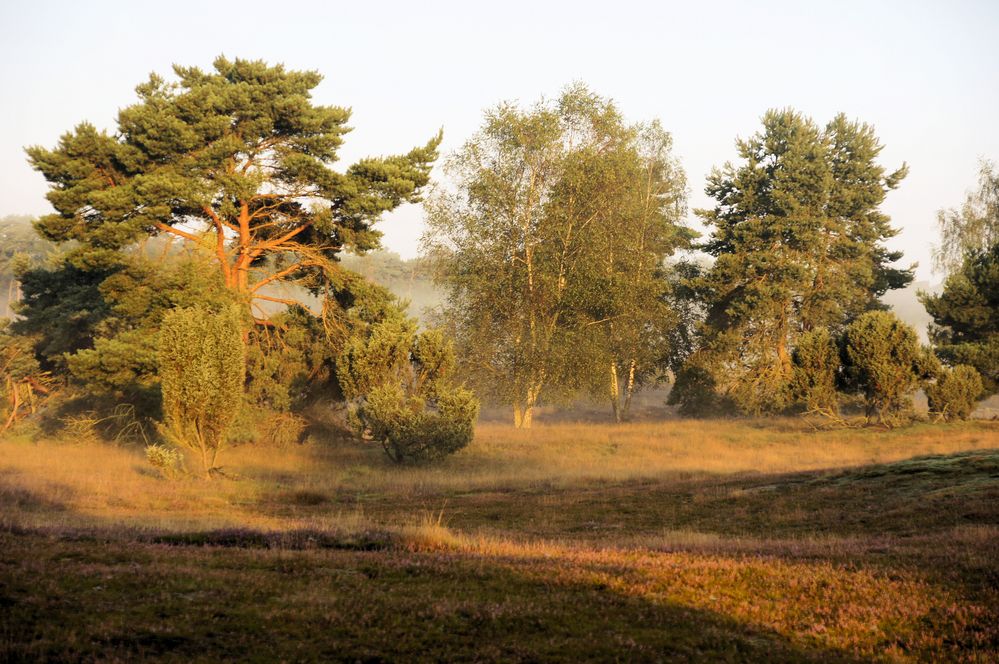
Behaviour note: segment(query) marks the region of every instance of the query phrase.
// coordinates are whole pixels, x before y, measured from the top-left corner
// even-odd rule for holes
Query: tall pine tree
[[[173,67],[178,80],[171,83],[154,74],[136,89],[140,102],[119,112],[116,132],[107,134],[84,122],[62,137],[55,149],[28,148],[29,160],[51,185],[47,198],[57,211],[38,220],[36,226],[44,237],[56,241],[76,240],[81,244],[73,259],[78,267],[108,266],[119,262],[120,250],[144,237],[160,235],[199,245],[212,253],[223,281],[263,318],[262,300],[292,305],[296,302],[276,286],[291,281],[326,296],[346,281],[336,259],[341,250],[367,250],[378,246],[379,233],[371,226],[383,213],[418,198],[436,158],[441,135],[401,156],[364,159],[341,171],[332,167],[349,126],[350,109],[314,104],[310,96],[322,78],[316,71],[290,71],[261,62],[218,58],[211,73],[192,67]]]
[[[768,111],[763,118],[763,129],[747,140],[736,141],[741,164],[728,164],[710,174],[705,192],[717,201],[714,209],[697,211],[713,233],[702,248],[716,259],[713,266],[693,283],[709,308],[698,338],[700,346],[679,376],[670,401],[695,412],[705,399],[726,399],[745,413],[777,412],[788,405],[792,370],[791,353],[800,334],[821,327],[839,328],[866,310],[880,307],[878,299],[887,289],[903,287],[913,279],[911,271],[890,267],[902,254],[889,251],[883,242],[897,233],[879,207],[886,196],[906,176],[906,166],[888,174],[876,161],[882,148],[871,126],[839,115],[823,128],[804,116],[790,109]]]

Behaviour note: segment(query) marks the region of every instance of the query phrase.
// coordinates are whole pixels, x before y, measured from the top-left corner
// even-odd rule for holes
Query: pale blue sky
[[[216,54],[285,63],[290,68],[317,69],[327,77],[316,92],[317,102],[352,106],[354,132],[347,138],[342,161],[405,150],[445,128],[445,151],[459,146],[480,124],[483,109],[507,98],[529,103],[578,79],[616,101],[630,120],[659,118],[672,135],[690,181],[692,207],[710,205],[702,190],[709,168],[734,158],[734,138],[754,132],[766,108],[792,106],[823,123],[840,111],[874,124],[885,147],[881,161],[890,168],[907,160],[912,174],[884,205],[903,232],[892,244],[920,263],[919,279],[929,278],[929,247],[936,237],[935,210],[958,204],[975,181],[978,157],[999,158],[999,1],[903,2],[566,2],[354,2],[61,2],[4,0],[0,6],[0,196],[0,214],[46,212],[44,181],[25,164],[22,148],[31,144],[54,145],[60,134],[84,119],[111,129],[118,109],[134,101],[133,88],[153,71],[168,74],[172,62],[208,68]],[[415,255],[423,214],[413,205],[392,215],[382,225],[387,246],[405,256]]]

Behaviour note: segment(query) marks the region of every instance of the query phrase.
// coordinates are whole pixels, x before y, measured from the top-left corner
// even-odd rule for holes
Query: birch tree
[[[426,204],[428,228],[423,244],[449,294],[444,314],[455,335],[464,372],[485,398],[512,406],[515,427],[530,428],[539,397],[556,398],[590,387],[598,374],[619,413],[637,381],[637,348],[646,340],[637,307],[649,292],[636,287],[635,280],[644,280],[660,266],[661,258],[688,238],[676,225],[685,200],[682,173],[670,154],[669,136],[656,125],[627,125],[613,103],[576,84],[553,102],[543,101],[526,110],[504,103],[488,112],[482,129],[445,162],[452,188],[439,188]],[[619,295],[642,292],[628,301]]]

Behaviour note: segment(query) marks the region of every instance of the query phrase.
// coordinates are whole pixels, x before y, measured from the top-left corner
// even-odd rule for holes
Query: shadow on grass
[[[414,553],[397,531],[346,533],[298,530],[273,533],[244,529],[172,533],[123,528],[106,519],[106,527],[46,530],[9,527],[0,532],[0,595],[4,618],[0,627],[0,659],[217,659],[442,660],[629,660],[832,661],[881,656],[911,647],[903,635],[917,629],[958,652],[974,643],[986,656],[999,650],[995,628],[984,628],[978,608],[946,605],[940,611],[968,611],[968,634],[940,634],[929,615],[922,625],[900,624],[865,642],[858,654],[831,647],[808,616],[778,632],[766,625],[782,615],[779,604],[747,619],[704,608],[704,596],[681,602],[613,562],[590,561],[569,552],[520,558],[450,549]],[[650,481],[500,492],[473,492],[448,498],[449,525],[464,531],[571,542],[589,556],[624,539],[678,528],[758,538],[740,551],[713,551],[711,543],[687,555],[730,566],[737,588],[752,588],[754,569],[795,563],[806,578],[814,568],[847,581],[843,621],[858,620],[850,611],[848,569],[882,568],[891,577],[912,578],[911,568],[899,569],[897,556],[876,561],[864,550],[794,552],[765,546],[770,538],[826,535],[855,536],[868,542],[883,535],[941,537],[956,526],[999,524],[999,451],[979,451],[841,471],[670,481]],[[0,476],[0,507],[23,511],[68,511],[65,502],[31,492],[10,472]],[[374,521],[412,510],[412,498],[384,498],[362,505]],[[938,539],[929,538],[912,560],[949,564],[950,548],[934,559]],[[789,601],[803,591],[793,574],[770,583]],[[994,560],[965,581],[971,586],[996,578]],[[293,498],[299,509],[331,510],[330,503]],[[712,582],[694,580],[683,590],[711,595]],[[683,565],[684,556],[663,557]]]
[[[12,599],[0,640],[0,659],[60,661],[96,659],[404,661],[663,661],[860,661],[853,654],[800,639],[793,641],[777,632],[720,614],[668,601],[653,601],[615,591],[601,578],[559,578],[553,562],[527,571],[473,557],[389,550],[369,553],[339,551],[297,552],[95,542],[44,542],[29,535],[2,535],[3,595]]]

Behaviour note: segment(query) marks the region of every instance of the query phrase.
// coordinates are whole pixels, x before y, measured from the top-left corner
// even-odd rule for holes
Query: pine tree
[[[939,295],[921,294],[921,299],[934,321],[930,328],[930,336],[938,355],[950,365],[967,364],[977,369],[983,379],[985,396],[999,392],[999,242],[988,250],[968,252],[960,269],[946,279],[943,290]]]
[[[713,232],[702,248],[716,258],[713,266],[692,284],[708,306],[706,318],[699,334],[699,349],[679,377],[670,400],[692,410],[689,401],[702,398],[706,388],[715,392],[721,400],[730,399],[744,413],[778,412],[790,403],[793,374],[791,351],[801,333],[824,326],[836,330],[866,310],[880,307],[878,299],[887,289],[903,287],[912,280],[912,272],[889,266],[902,255],[887,250],[883,242],[897,233],[879,207],[888,191],[895,189],[908,171],[905,166],[889,174],[875,161],[882,148],[871,126],[838,116],[823,128],[793,110],[770,111],[763,118],[763,129],[747,140],[736,141],[741,163],[712,171],[705,192],[717,201],[714,209],[697,211]]]
[[[322,296],[344,279],[336,258],[342,250],[364,251],[378,246],[379,234],[372,226],[382,213],[418,199],[436,155],[441,135],[401,156],[364,159],[340,172],[331,168],[348,130],[349,109],[314,104],[310,96],[322,78],[314,71],[290,71],[258,61],[217,59],[211,73],[192,67],[173,67],[178,80],[170,83],[156,74],[136,89],[140,102],[119,111],[116,132],[109,135],[84,122],[62,137],[55,149],[28,148],[29,161],[50,183],[48,199],[57,212],[39,219],[36,225],[44,237],[59,242],[75,240],[81,244],[72,257],[77,267],[110,267],[120,263],[120,250],[147,236],[164,236],[204,247],[213,255],[222,280],[264,319],[261,300],[293,305],[295,301],[276,287],[292,281]]]

